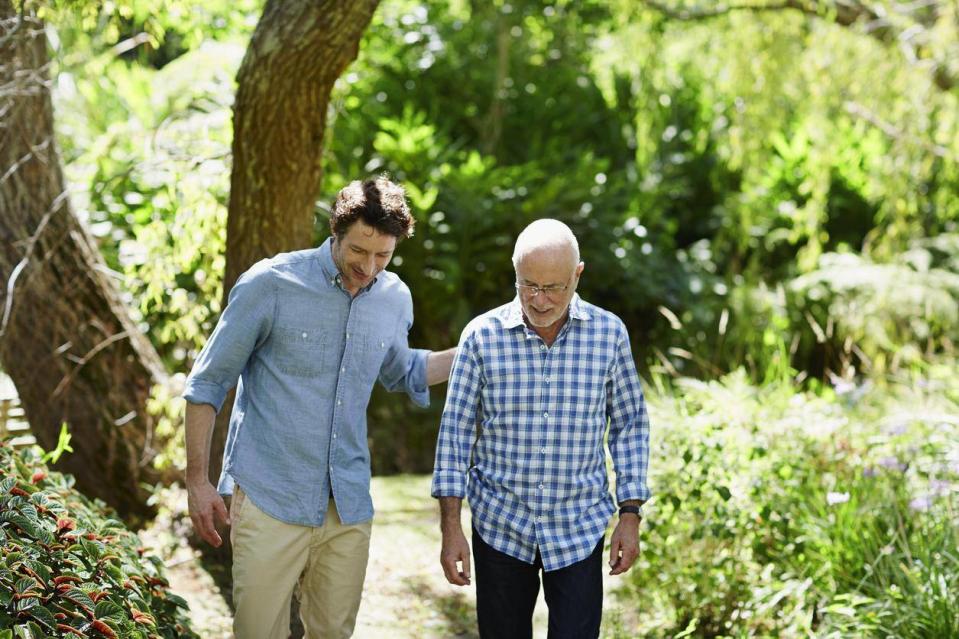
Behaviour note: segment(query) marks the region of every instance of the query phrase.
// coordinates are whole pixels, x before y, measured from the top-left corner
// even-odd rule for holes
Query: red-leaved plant
[[[186,601],[171,593],[159,559],[145,554],[138,537],[115,519],[102,502],[88,499],[73,489],[73,478],[47,469],[35,449],[15,450],[5,442],[0,442],[0,639],[39,639],[45,637],[74,637],[140,639],[169,639],[196,638],[185,617]]]

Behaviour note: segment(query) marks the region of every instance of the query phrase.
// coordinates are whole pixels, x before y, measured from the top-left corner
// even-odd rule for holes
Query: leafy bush
[[[885,263],[877,263],[857,254],[824,254],[817,269],[790,282],[795,314],[805,319],[815,332],[815,340],[824,345],[835,369],[840,370],[855,362],[859,370],[879,373],[915,364],[935,353],[954,352],[954,341],[959,335],[959,307],[955,304],[959,293],[959,234],[942,234],[936,238],[914,241],[909,249]],[[803,320],[797,319],[797,332],[801,332]]]
[[[0,442],[0,541],[3,550],[0,565],[0,639],[33,639],[70,636],[142,639],[195,637],[183,612],[188,606],[183,599],[171,593],[159,559],[145,554],[137,537],[110,515],[101,502],[88,499],[72,489],[73,478],[47,469],[36,449],[17,451]]]
[[[655,497],[648,507],[646,547],[630,577],[627,596],[635,601],[641,636],[835,636],[943,637],[959,635],[959,520],[956,513],[959,472],[959,376],[954,365],[931,366],[925,377],[900,380],[894,384],[801,393],[783,382],[756,388],[742,370],[713,383],[681,379],[673,393],[651,393],[656,427],[651,475]]]

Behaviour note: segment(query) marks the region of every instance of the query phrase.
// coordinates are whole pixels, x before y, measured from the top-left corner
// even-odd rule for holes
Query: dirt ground
[[[373,528],[370,561],[354,637],[358,639],[470,639],[478,637],[475,624],[475,586],[455,587],[446,582],[439,565],[440,540],[437,503],[429,495],[430,476],[426,475],[373,478],[372,490],[376,513]],[[204,639],[229,639],[232,616],[228,600],[228,576],[220,578],[220,586],[199,560],[198,552],[187,544],[189,528],[184,490],[171,489],[161,495],[165,508],[152,527],[140,533],[144,543],[164,560],[173,591],[188,600],[193,629]],[[614,592],[618,579],[606,575],[603,637],[634,637],[627,629],[631,611],[625,610]],[[547,610],[541,594],[534,618],[534,637],[546,637]],[[468,510],[464,508],[464,530],[469,530]]]

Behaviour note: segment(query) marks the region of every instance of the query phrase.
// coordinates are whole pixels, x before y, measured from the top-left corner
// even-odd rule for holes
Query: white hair
[[[516,241],[512,258],[514,269],[529,254],[535,251],[546,248],[571,248],[574,256],[574,265],[579,263],[580,259],[578,241],[569,227],[559,220],[545,218],[534,221],[521,232]]]

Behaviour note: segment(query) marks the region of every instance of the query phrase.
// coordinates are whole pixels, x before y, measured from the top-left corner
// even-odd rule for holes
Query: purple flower
[[[845,380],[840,379],[836,379],[834,382],[834,388],[837,395],[841,396],[849,394],[855,391],[856,387],[855,383]]]
[[[876,477],[878,473],[875,467],[870,466],[863,469],[863,474],[862,472],[863,477],[867,478]]]
[[[902,422],[891,425],[887,430],[888,434],[895,436],[905,434],[908,430],[908,426],[905,422]]]
[[[932,499],[929,495],[924,495],[910,500],[909,506],[911,510],[921,512],[928,510],[932,504]]]
[[[930,480],[929,485],[931,494],[938,496],[942,496],[948,493],[952,490],[952,486],[951,482],[940,480]]]
[[[901,472],[906,470],[906,464],[900,462],[896,456],[888,456],[880,459],[877,463],[881,466],[888,469],[897,470]]]

